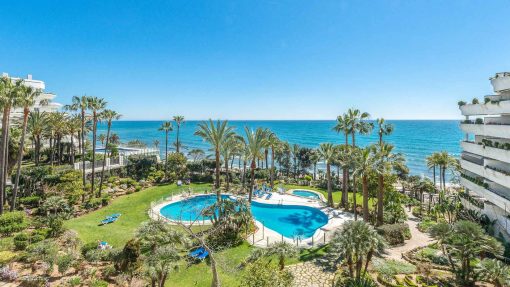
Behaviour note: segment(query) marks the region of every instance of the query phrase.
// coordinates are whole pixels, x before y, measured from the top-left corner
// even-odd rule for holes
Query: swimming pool
[[[311,191],[305,190],[294,190],[293,189],[292,194],[297,196],[309,198],[319,200],[321,199],[319,195],[319,194],[316,193]]]
[[[258,221],[264,224],[264,226],[279,233],[288,238],[292,238],[298,234],[303,239],[312,237],[315,231],[328,223],[328,219],[327,215],[318,209],[312,207],[292,205],[278,205],[261,203],[253,201],[251,205],[252,216]],[[159,210],[164,217],[174,220],[184,220],[182,221],[209,219],[203,217],[200,213],[204,207],[212,205],[216,200],[216,195],[200,195],[188,199],[168,204]],[[229,195],[222,195],[222,198],[229,198]]]

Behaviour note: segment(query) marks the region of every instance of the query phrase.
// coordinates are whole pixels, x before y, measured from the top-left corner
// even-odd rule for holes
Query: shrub
[[[476,118],[475,123],[476,124],[483,124],[484,122],[482,118]]]
[[[95,197],[88,200],[83,204],[83,208],[89,210],[93,210],[99,208],[102,204],[102,199],[100,198],[95,198]]]
[[[0,265],[6,264],[13,260],[15,258],[16,254],[14,252],[8,251],[0,251]]]
[[[84,244],[81,248],[81,253],[84,257],[88,251],[98,249],[98,245],[96,243],[92,242]]]
[[[31,207],[35,207],[39,206],[40,200],[41,200],[40,196],[30,196],[26,197],[22,197],[18,199],[20,205]]]
[[[472,100],[472,104],[479,104],[479,100],[477,98],[473,98]]]
[[[65,274],[67,270],[71,267],[74,260],[73,256],[68,254],[64,254],[66,255],[59,256],[56,261],[57,261],[58,271],[61,274]]]
[[[490,102],[491,101],[490,98],[484,98],[484,104],[486,104]]]
[[[0,268],[0,281],[13,281],[17,279],[18,275],[18,273],[14,270],[13,270],[6,266],[7,267],[4,267]]]
[[[442,255],[441,251],[437,249],[428,247],[421,249],[416,255],[423,260],[429,261],[435,264],[442,265],[448,265],[448,259]]]
[[[467,103],[464,101],[459,101],[458,104],[459,107],[463,106]]]
[[[254,287],[262,287],[279,286],[281,287],[292,286],[293,276],[289,271],[285,270],[279,271],[278,268],[259,259],[251,263],[246,266],[246,272],[244,272],[241,281],[241,286]]]
[[[421,221],[418,225],[418,230],[420,230],[422,232],[428,232],[431,227],[437,224],[435,221],[428,219]]]
[[[1,215],[0,216],[0,234],[5,235],[10,235],[10,234],[24,230],[27,226],[27,222],[25,213],[20,211],[21,212],[8,212]]]
[[[410,274],[415,273],[417,268],[413,265],[408,263],[391,259],[392,260],[386,260],[378,259],[374,261],[374,269],[380,274],[386,278],[391,278],[398,274]]]
[[[380,226],[377,229],[378,233],[382,235],[388,243],[388,244],[393,246],[403,244],[405,240],[411,238],[410,230],[408,224],[402,223],[398,223],[396,224],[388,224]]]
[[[76,286],[80,286],[82,284],[81,279],[80,277],[76,276],[75,277],[69,278],[66,283],[66,286],[74,287]]]
[[[57,215],[51,215],[47,217],[47,224],[49,229],[48,236],[51,237],[56,237],[63,233],[65,229],[63,225],[64,221],[62,217]]]
[[[25,232],[21,232],[23,233],[19,233],[13,238],[13,242],[16,250],[23,250],[28,246],[29,242],[29,235]]]
[[[90,286],[93,287],[108,287],[108,282],[107,282],[103,280],[93,280],[92,282],[91,280]]]
[[[421,218],[422,216],[421,212],[423,211],[420,209],[423,209],[419,206],[415,206],[417,207],[413,207],[412,210],[412,215],[416,217]]]
[[[27,275],[20,278],[20,286],[25,287],[43,287],[48,286],[48,281],[45,277],[34,275]]]

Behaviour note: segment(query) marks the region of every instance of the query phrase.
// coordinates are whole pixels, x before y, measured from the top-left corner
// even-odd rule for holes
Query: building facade
[[[61,108],[61,104],[54,102],[56,95],[52,93],[45,91],[46,87],[44,82],[40,80],[34,80],[30,74],[24,79],[22,79],[24,84],[31,87],[42,90],[42,92],[35,101],[35,105],[31,109],[31,111],[35,110],[39,110],[41,112],[56,112]],[[23,115],[23,108],[16,108],[11,111],[11,121],[15,121],[21,119]],[[12,81],[16,81],[20,79],[15,77],[10,77]],[[2,77],[9,77],[8,73],[2,73]],[[44,101],[48,102],[41,106],[41,102],[46,102]],[[0,118],[2,117],[0,114]]]
[[[460,163],[462,168],[461,177],[461,184],[467,192],[462,200],[466,206],[487,215],[496,222],[496,227],[507,237],[510,231],[510,107],[510,72],[498,73],[490,79],[495,94],[486,96],[481,100],[474,99],[471,103],[458,102],[461,112],[465,119],[460,126],[465,135],[465,139],[461,142],[462,152]]]

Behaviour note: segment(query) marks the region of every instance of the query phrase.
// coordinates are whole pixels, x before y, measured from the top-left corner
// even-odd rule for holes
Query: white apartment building
[[[465,205],[489,216],[492,220],[496,220],[496,226],[502,231],[506,231],[506,235],[510,234],[510,110],[510,72],[496,73],[490,80],[495,94],[486,96],[478,102],[474,100],[469,103],[458,103],[465,120],[460,125],[462,130],[466,135],[465,140],[460,143],[463,150],[460,162],[462,169],[461,183],[469,194],[463,201]]]
[[[38,110],[42,112],[54,112],[59,110],[62,105],[53,101],[56,96],[55,94],[45,91],[45,83],[40,80],[34,80],[30,74],[29,74],[26,79],[22,79],[25,85],[29,86],[34,88],[41,89],[42,93],[37,97],[35,105],[30,110]],[[15,121],[23,117],[23,108],[18,108],[11,111],[11,121]],[[45,105],[41,105],[40,102],[46,100],[49,102]],[[15,81],[21,79],[14,77],[10,77],[12,81]],[[2,77],[9,77],[8,73],[2,73]],[[2,116],[0,113],[0,119]]]

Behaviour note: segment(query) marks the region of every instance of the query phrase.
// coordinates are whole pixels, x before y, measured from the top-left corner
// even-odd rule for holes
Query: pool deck
[[[339,229],[345,221],[353,220],[353,214],[333,208],[327,207],[324,202],[294,195],[292,195],[292,189],[284,193],[272,192],[272,197],[266,201],[266,196],[260,197],[252,197],[253,201],[261,203],[279,205],[277,204],[307,206],[316,208],[324,212],[328,217],[328,223],[317,230],[313,236],[305,239],[297,238],[288,238],[283,236],[279,233],[263,226],[261,222],[254,220],[258,231],[248,236],[247,241],[251,244],[258,247],[266,247],[270,244],[283,241],[293,244],[299,247],[307,248],[320,245],[329,242],[335,230]],[[176,224],[176,222],[161,215],[161,209],[168,204],[202,194],[195,194],[190,196],[182,195],[178,195],[170,197],[165,200],[154,205],[149,211],[149,215],[152,219],[163,220],[171,224]],[[211,224],[209,220],[202,220],[192,223],[196,225]],[[181,222],[185,224],[189,224],[192,222],[186,221]]]

